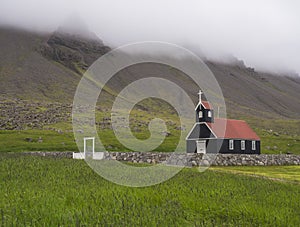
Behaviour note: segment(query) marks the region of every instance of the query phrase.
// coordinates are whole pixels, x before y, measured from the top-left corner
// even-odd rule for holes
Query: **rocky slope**
[[[40,34],[8,28],[0,28],[0,96],[4,101],[7,97],[11,99],[34,100],[42,103],[47,102],[71,103],[78,83],[84,71],[99,57],[108,52],[110,48],[104,45],[100,39],[93,39],[76,36],[60,31],[50,34]],[[245,116],[260,118],[281,118],[300,119],[300,78],[258,72],[238,62],[230,64],[212,62],[206,62],[209,67],[216,77],[223,91],[229,115],[237,118]],[[184,88],[196,103],[198,87],[189,81],[185,80],[185,76],[177,71],[168,67],[147,65],[134,66],[120,72],[109,84],[110,90],[118,92],[127,84],[136,79],[136,75],[143,73],[153,73],[158,76],[163,74]],[[1,103],[1,109],[10,109]],[[1,114],[6,115],[2,110]]]
[[[108,46],[104,46],[101,40],[97,40],[93,39],[85,40],[80,37],[61,32],[54,32],[49,38],[41,47],[40,51],[44,57],[50,60],[53,60],[57,62],[79,74],[88,69],[89,66],[98,58],[106,53],[110,51],[110,49]]]

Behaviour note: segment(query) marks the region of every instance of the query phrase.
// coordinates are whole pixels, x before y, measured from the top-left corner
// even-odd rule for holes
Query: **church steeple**
[[[196,113],[196,122],[202,123],[200,122],[206,122],[210,123],[214,122],[214,115],[213,110],[209,102],[205,101],[202,100],[202,95],[203,93],[200,89],[198,94],[199,96],[199,101],[195,109]]]

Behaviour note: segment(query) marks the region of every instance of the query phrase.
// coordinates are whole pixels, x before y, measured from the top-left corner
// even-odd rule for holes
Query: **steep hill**
[[[51,34],[40,34],[8,28],[0,28],[0,98],[15,98],[53,102],[60,102],[71,103],[78,83],[84,71],[99,57],[108,52],[110,48],[104,45],[100,39],[80,37],[59,31]],[[207,61],[207,64],[215,75],[223,91],[229,114],[234,117],[249,116],[260,118],[282,118],[300,119],[300,78],[259,72],[245,66],[239,62],[228,64]],[[186,79],[178,70],[163,66],[146,64],[123,69],[109,85],[111,94],[118,91],[136,77],[140,72],[147,73],[163,74],[186,89],[196,103],[198,87]]]
[[[0,95],[13,98],[29,99],[49,101],[67,102],[71,102],[78,83],[84,70],[96,59],[110,50],[109,47],[104,46],[101,40],[82,40],[83,38],[61,33],[47,34],[40,34],[8,28],[0,28],[0,77],[1,81],[0,86]]]

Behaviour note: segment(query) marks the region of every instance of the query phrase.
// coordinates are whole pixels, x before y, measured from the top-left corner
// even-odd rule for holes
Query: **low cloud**
[[[262,70],[277,72],[295,72],[300,73],[300,27],[299,0],[268,0],[264,1],[254,0],[241,1],[237,0],[191,0],[187,1],[177,0],[165,0],[161,1],[147,0],[103,0],[88,0],[84,1],[68,0],[63,1],[53,0],[49,1],[31,0],[24,1],[12,0],[2,0],[0,8],[0,24],[6,24],[23,27],[29,29],[44,31],[53,31],[62,24],[70,15],[77,14],[83,19],[91,31],[95,32],[104,42],[115,47],[129,43],[148,40],[170,42],[185,46],[193,51],[198,50],[210,58],[221,59],[231,55],[243,60],[247,65]]]

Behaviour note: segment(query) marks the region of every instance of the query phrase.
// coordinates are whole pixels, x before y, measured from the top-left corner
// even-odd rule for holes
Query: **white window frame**
[[[203,111],[201,109],[199,112],[199,118],[203,118]]]
[[[208,113],[208,117],[210,117],[211,119],[212,115],[212,113],[209,109]]]
[[[246,147],[245,140],[241,140],[241,150],[245,150]]]
[[[234,150],[234,140],[229,140],[229,150]]]
[[[252,141],[252,146],[251,146],[253,151],[257,150],[256,149],[256,141]]]

